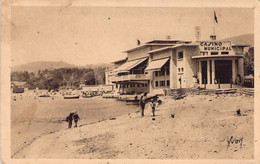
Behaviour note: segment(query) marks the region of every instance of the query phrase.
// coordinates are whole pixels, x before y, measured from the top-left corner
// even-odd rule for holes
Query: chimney
[[[200,26],[195,26],[195,38],[197,41],[200,40]]]
[[[216,40],[216,35],[210,35],[210,39],[212,40]]]

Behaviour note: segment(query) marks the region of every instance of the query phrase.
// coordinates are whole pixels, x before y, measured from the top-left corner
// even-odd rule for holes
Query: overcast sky
[[[188,40],[195,40],[195,35],[194,26],[200,26],[201,30],[201,40],[209,40],[209,35],[213,33],[214,11],[215,9],[218,21],[215,28],[216,30],[217,39],[223,39],[228,37],[246,34],[253,33],[253,19],[254,9],[228,8],[170,8],[162,7],[158,8],[146,7],[65,7],[13,7],[12,10],[11,48],[12,66],[23,64],[36,61],[62,61],[73,64],[82,65],[109,62],[125,57],[122,51],[135,47],[138,39],[143,43],[155,39],[165,39],[167,35],[171,35],[171,39]]]

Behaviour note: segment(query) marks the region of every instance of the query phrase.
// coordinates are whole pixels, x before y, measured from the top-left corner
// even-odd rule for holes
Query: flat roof
[[[124,53],[131,52],[135,50],[137,50],[145,47],[152,46],[160,45],[165,46],[171,46],[177,44],[184,43],[189,44],[187,43],[191,43],[191,41],[174,40],[169,39],[164,39],[166,40],[154,40],[147,42],[146,42],[143,44],[133,48],[129,49],[125,51],[124,52]]]
[[[126,56],[126,58],[118,60],[112,62],[110,63],[114,63],[125,62],[128,58]]]
[[[151,54],[149,53],[154,53],[164,51],[169,49],[173,49],[178,47],[187,46],[200,46],[197,44],[191,43],[193,44],[180,44],[172,46],[166,47],[165,47],[158,49],[152,50],[147,53]]]
[[[171,46],[175,44],[166,44],[152,43],[145,43],[145,44],[135,47],[125,51],[123,51],[124,53],[131,52],[136,50],[141,49],[145,47],[152,46]]]
[[[137,46],[133,48],[129,49],[125,51],[122,52],[126,53],[131,52],[136,50],[144,48],[150,46],[155,46],[157,45],[166,46],[168,47],[163,47],[158,49],[149,51],[149,53],[151,53],[163,51],[169,49],[176,48],[178,48],[173,46],[176,46],[181,47],[178,45],[185,46],[199,46],[199,44],[197,43],[204,42],[230,42],[232,47],[250,47],[250,45],[242,44],[233,44],[235,43],[230,41],[212,40],[201,40],[193,42],[192,41],[176,40],[172,40],[168,39],[162,40],[158,39],[160,40],[153,40]]]
[[[232,44],[232,47],[250,47],[250,45],[237,44]]]

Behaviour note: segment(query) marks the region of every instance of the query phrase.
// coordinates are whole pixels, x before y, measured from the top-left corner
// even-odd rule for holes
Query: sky
[[[184,40],[195,40],[195,26],[200,26],[201,32],[200,40],[209,40],[209,36],[213,33],[213,25],[215,24],[215,28],[217,39],[223,39],[229,37],[254,33],[254,13],[253,9],[247,8],[185,8],[163,7],[56,7],[24,7],[18,6],[12,7],[11,14],[11,59],[12,57],[11,65],[14,66],[37,61],[62,61],[73,64],[83,66],[87,64],[108,63],[125,57],[127,55],[122,51],[136,47],[138,38],[142,43],[156,39],[164,39],[170,35],[171,39]],[[218,20],[218,24],[214,23],[214,9]]]

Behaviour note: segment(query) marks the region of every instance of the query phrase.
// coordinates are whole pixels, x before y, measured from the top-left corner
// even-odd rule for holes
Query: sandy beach
[[[64,130],[59,130],[40,135],[24,145],[22,149],[14,148],[14,143],[19,143],[16,140],[19,135],[17,131],[22,124],[12,129],[12,138],[13,158],[73,158],[96,159],[120,159],[124,158],[129,159],[207,159],[211,158],[216,159],[224,158],[243,159],[252,159],[254,152],[254,100],[252,97],[238,96],[234,97],[221,95],[220,97],[207,95],[190,95],[180,100],[175,100],[170,97],[162,97],[163,103],[156,108],[156,116],[152,118],[151,108],[146,106],[144,118],[138,111],[136,107],[122,115],[118,115],[115,120],[106,119],[102,121],[90,124],[86,124],[78,128],[66,129],[66,122],[59,122],[54,125],[64,127]],[[31,130],[20,132],[22,133],[33,134],[34,129],[27,128]],[[236,115],[237,109],[241,110],[241,116]],[[16,122],[12,119],[12,126]],[[108,110],[114,111],[113,108]],[[55,124],[48,126],[51,127]],[[108,101],[114,101],[110,99]]]
[[[130,112],[135,112],[138,107],[134,105],[125,105],[125,102],[109,99],[104,99],[100,97],[73,99],[64,100],[61,96],[42,97],[38,97],[31,93],[26,92],[23,94],[15,94],[11,96],[16,96],[16,101],[12,100],[11,105],[11,140],[12,156],[13,156],[20,151],[25,147],[36,139],[42,136],[62,130],[67,129],[68,123],[64,121],[71,111],[77,110],[80,117],[79,126],[91,124],[114,117],[126,114]]]

